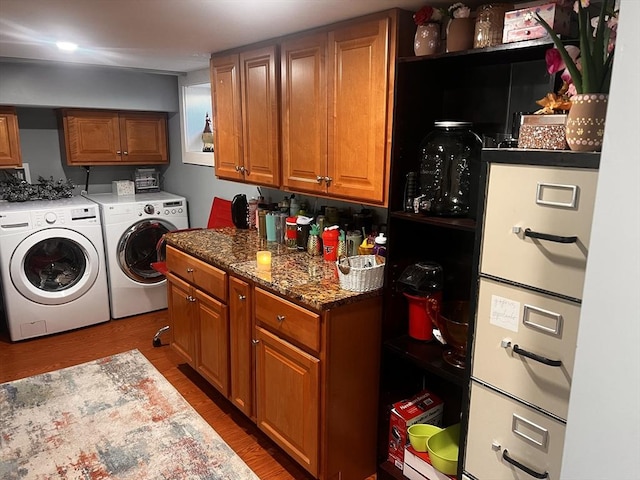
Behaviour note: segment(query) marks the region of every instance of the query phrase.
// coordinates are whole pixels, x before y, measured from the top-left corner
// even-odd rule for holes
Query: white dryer
[[[151,267],[151,263],[156,261],[156,245],[162,236],[169,231],[189,228],[186,198],[165,192],[157,192],[124,196],[120,196],[110,193],[85,195],[100,206],[105,248],[106,252],[111,318],[117,319],[161,309],[167,308],[167,290],[165,277]]]
[[[80,196],[52,201],[33,201],[21,203],[0,202],[0,267],[5,320],[7,324],[11,340],[15,341],[69,330],[110,320],[106,268],[99,211],[94,203]]]

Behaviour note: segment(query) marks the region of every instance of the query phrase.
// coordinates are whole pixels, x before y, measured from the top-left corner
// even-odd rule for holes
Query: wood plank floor
[[[114,321],[59,334],[18,342],[11,343],[6,332],[0,332],[0,383],[75,365],[136,348],[153,364],[261,479],[270,480],[309,480],[313,478],[294,462],[246,417],[188,366],[181,363],[181,358],[166,345],[166,334],[161,347],[154,348],[151,340],[158,329],[167,324],[167,311],[161,311]]]

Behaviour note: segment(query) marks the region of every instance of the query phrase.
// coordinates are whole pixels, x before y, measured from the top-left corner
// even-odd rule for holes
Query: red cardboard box
[[[572,32],[571,11],[571,7],[564,7],[560,6],[555,3],[550,2],[544,4],[507,12],[505,13],[503,35],[503,43],[508,43],[539,38],[547,36],[547,34],[543,27],[537,21],[535,14],[539,14],[541,18],[545,20],[557,34],[562,35],[570,36]]]
[[[442,417],[444,405],[441,399],[427,390],[423,391],[411,398],[395,403],[391,411],[389,434],[389,441],[388,460],[394,463],[397,468],[402,469],[403,467],[405,448],[409,442],[407,431],[408,427],[417,423],[424,423],[442,426]]]
[[[403,474],[406,477],[410,480],[456,480],[456,477],[447,475],[437,470],[432,464],[428,452],[418,452],[410,445],[406,447],[404,459]]]

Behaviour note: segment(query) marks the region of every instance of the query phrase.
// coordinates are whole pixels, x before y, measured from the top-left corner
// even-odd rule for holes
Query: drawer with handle
[[[588,251],[597,180],[598,170],[557,167],[546,167],[523,165],[492,164],[490,168],[485,215],[480,272],[581,300]]]
[[[320,316],[266,291],[256,287],[255,292],[255,312],[256,322],[265,326],[275,333],[307,347],[316,352],[320,351]]]
[[[167,245],[166,252],[166,260],[167,268],[172,272],[195,285],[201,290],[210,294],[226,304],[227,300],[227,273],[215,267],[188,254]]]
[[[573,373],[575,352],[580,311],[580,306],[572,302],[486,279],[480,280],[474,347],[473,377],[497,387],[566,420]]]
[[[555,480],[560,479],[560,474],[566,425],[508,397],[494,391],[481,384],[472,382],[468,432],[464,470],[478,479],[505,480],[521,480],[533,478]]]

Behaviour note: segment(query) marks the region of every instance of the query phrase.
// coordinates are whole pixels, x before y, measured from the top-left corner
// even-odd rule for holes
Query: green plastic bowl
[[[409,427],[407,431],[411,445],[417,452],[427,452],[427,440],[434,434],[443,430],[439,427],[428,424],[414,424]]]
[[[441,472],[447,475],[455,475],[457,471],[459,447],[460,428],[460,424],[455,424],[440,431],[432,435],[427,441],[427,447],[431,462],[434,467]]]

